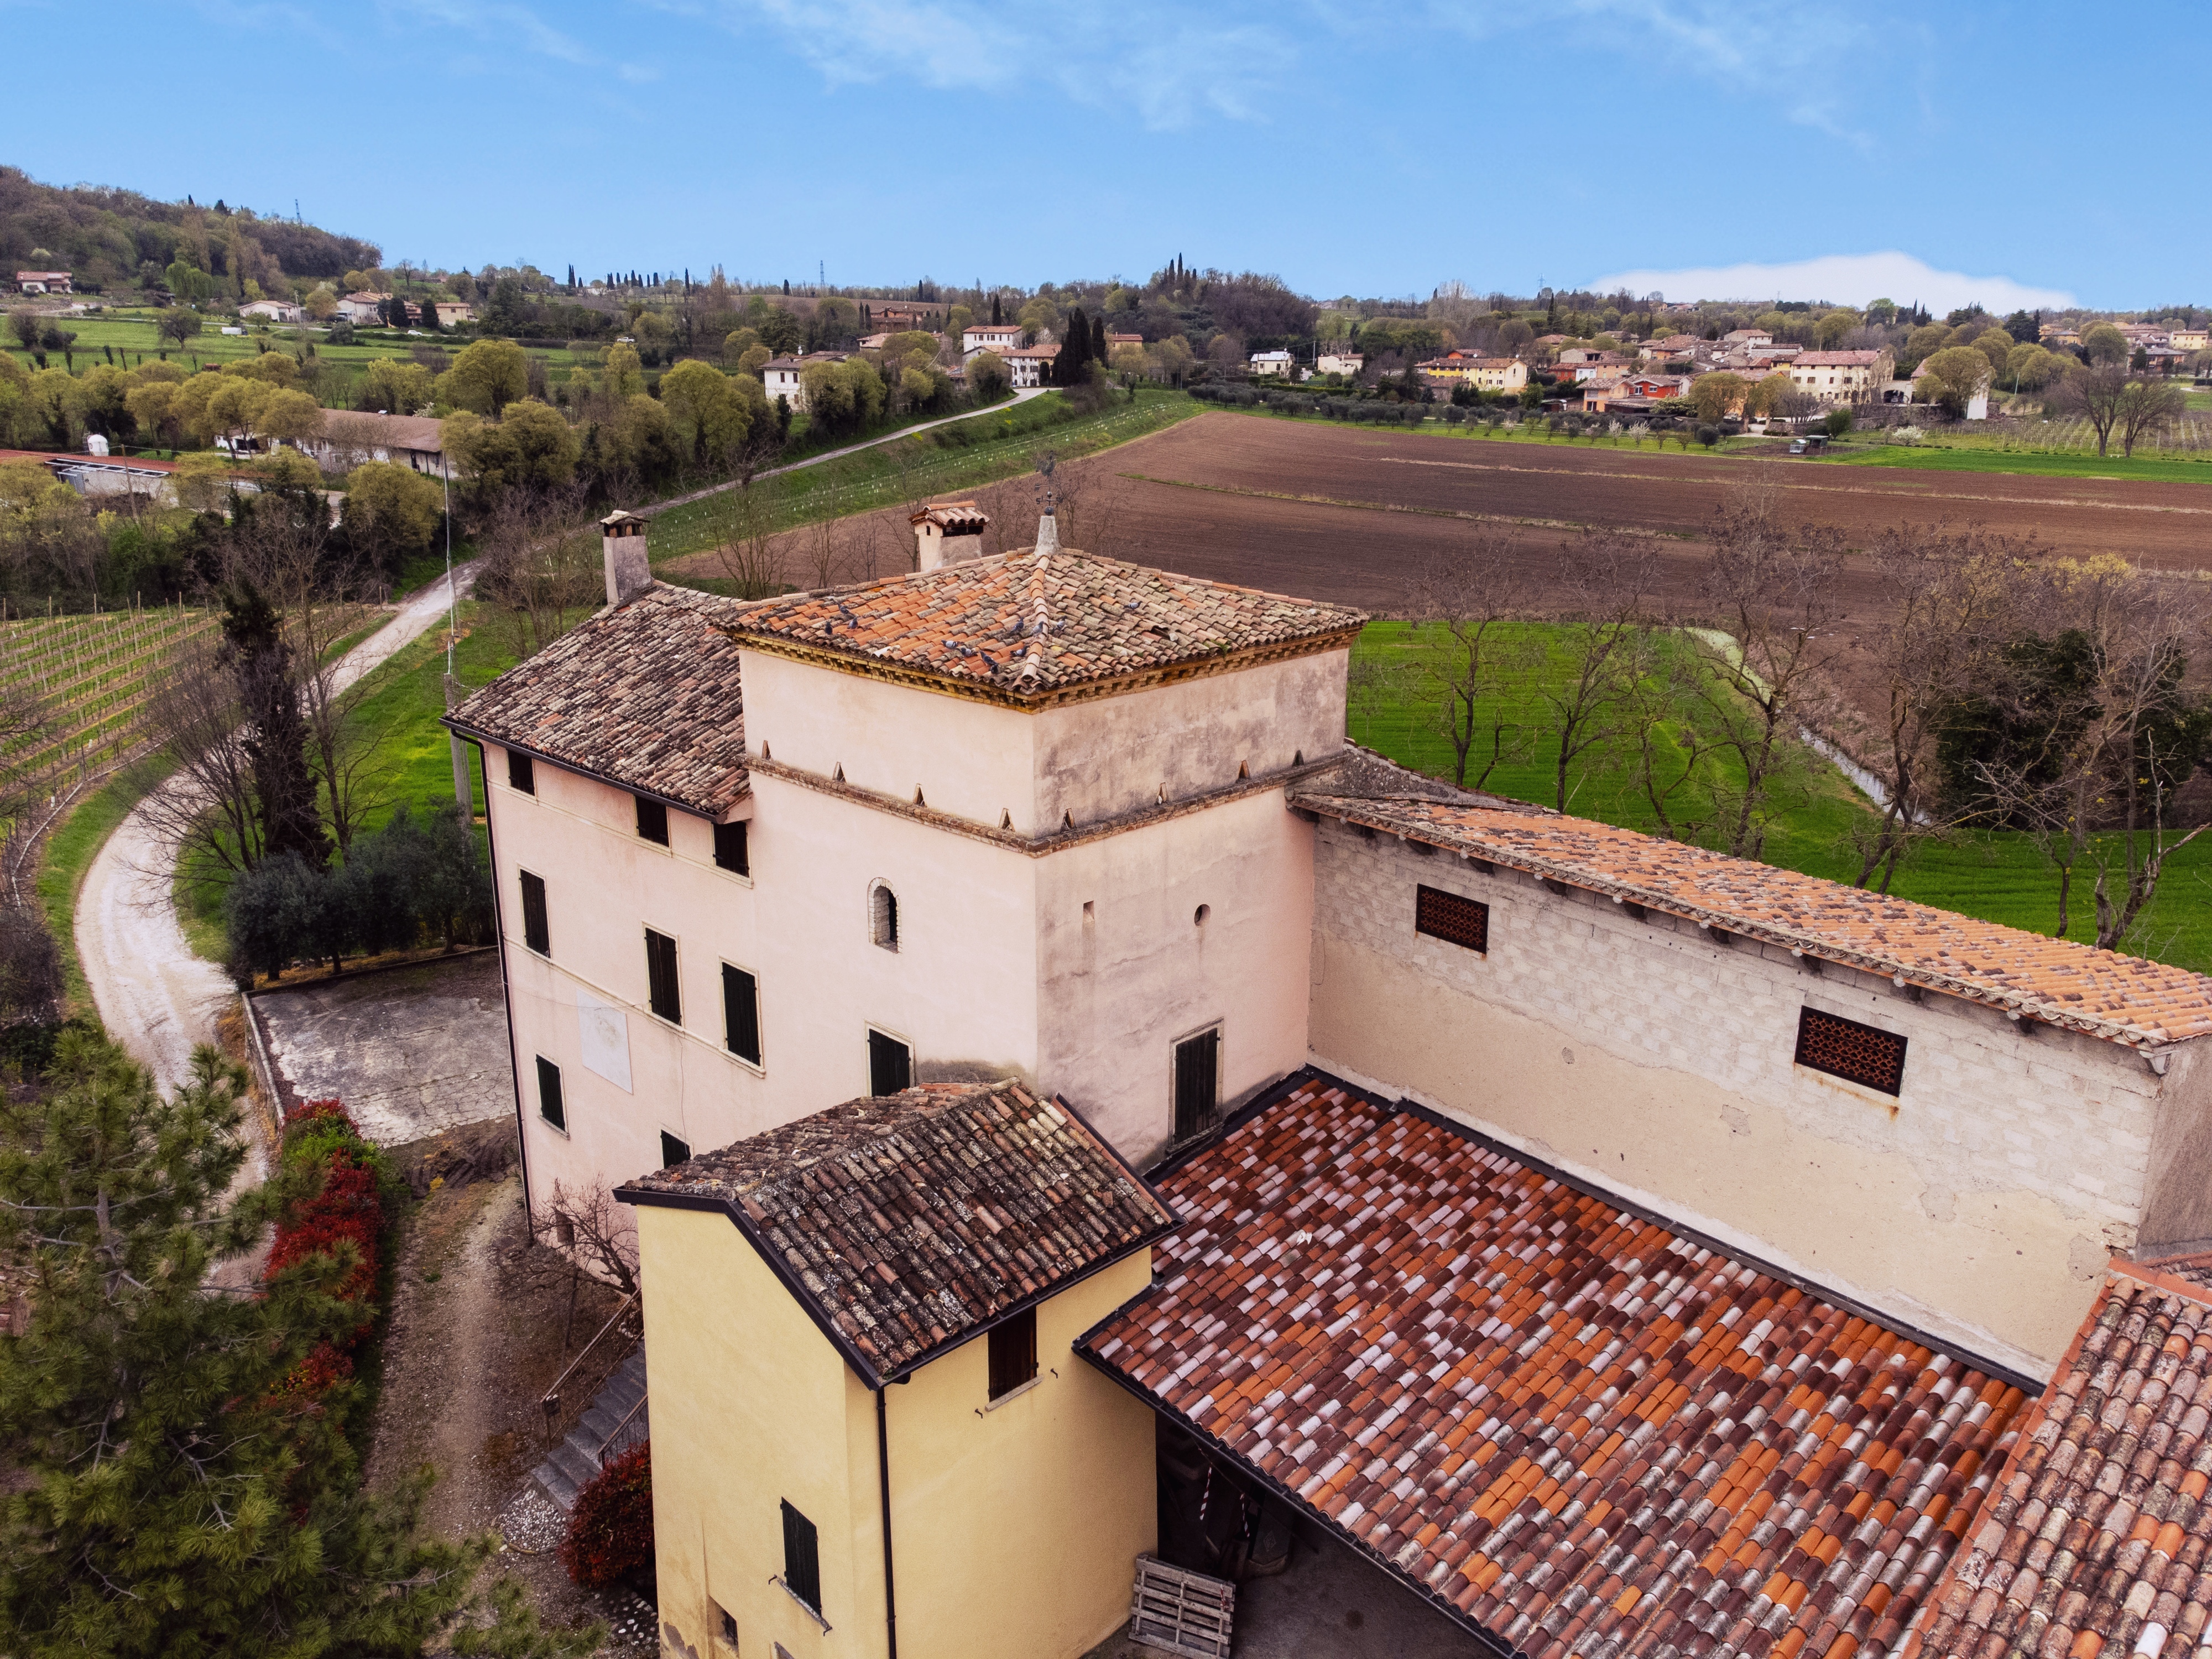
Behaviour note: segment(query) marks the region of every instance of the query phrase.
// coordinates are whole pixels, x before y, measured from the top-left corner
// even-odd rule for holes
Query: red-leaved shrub
[[[280,1393],[313,1396],[353,1373],[350,1350],[371,1330],[384,1213],[379,1192],[375,1149],[363,1139],[338,1100],[308,1101],[284,1115],[283,1157],[286,1164],[322,1170],[320,1190],[289,1206],[280,1218],[265,1271],[267,1277],[318,1255],[334,1255],[343,1241],[356,1245],[356,1258],[336,1292],[343,1299],[360,1304],[364,1316],[360,1326],[338,1345],[323,1344],[288,1377]]]
[[[655,1558],[649,1442],[642,1442],[618,1454],[579,1492],[558,1556],[575,1584],[594,1589],[641,1577],[651,1571]]]

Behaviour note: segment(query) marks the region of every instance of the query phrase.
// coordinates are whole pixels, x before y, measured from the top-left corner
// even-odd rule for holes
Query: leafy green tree
[[[2127,338],[2109,323],[2098,323],[2083,331],[2081,344],[2092,366],[2125,363],[2129,349]]]
[[[35,347],[41,330],[42,319],[37,312],[27,307],[21,307],[10,312],[9,320],[9,329],[21,348],[27,351]]]
[[[455,358],[451,368],[435,378],[437,400],[453,408],[497,417],[507,404],[526,397],[528,386],[528,358],[521,348],[504,339],[479,339],[464,349]]]
[[[157,318],[157,337],[180,345],[202,332],[203,323],[199,314],[180,307],[163,310]]]
[[[1815,325],[1814,341],[1818,349],[1836,349],[1850,331],[1860,325],[1857,314],[1847,309],[1837,308],[1824,314]]]
[[[1734,373],[1720,372],[1702,376],[1692,384],[1688,398],[1699,416],[1708,423],[1715,423],[1742,408],[1751,384]]]
[[[396,571],[409,558],[429,549],[443,514],[443,495],[438,482],[404,464],[370,461],[356,467],[349,477],[342,521],[354,545],[369,556],[381,570]]]
[[[2003,328],[2010,338],[2021,344],[2039,343],[2040,337],[2040,314],[2018,309],[2005,319]]]
[[[216,293],[216,283],[212,276],[182,260],[178,260],[169,264],[165,273],[166,284],[178,301],[194,302],[205,301]]]
[[[2017,344],[2010,334],[2002,328],[1992,327],[1980,333],[1971,343],[1988,359],[1993,379],[2002,377],[2008,372],[2009,355]]]
[[[606,351],[600,380],[601,390],[616,398],[626,398],[643,393],[647,390],[642,364],[637,351],[630,346],[617,343]]]
[[[749,376],[730,377],[702,360],[691,359],[678,363],[662,377],[659,399],[667,412],[674,439],[696,466],[719,465],[743,447],[757,416],[766,414],[766,395],[761,383]]]
[[[1948,344],[1951,331],[1944,325],[1929,323],[1916,328],[1910,334],[1898,361],[1898,371],[1900,376],[1910,378],[1923,362]]]
[[[1984,392],[1991,378],[1991,365],[1986,354],[1971,345],[1948,346],[1930,356],[1922,366],[1922,374],[1916,382],[1916,393],[1924,401],[1939,405],[1950,419],[1964,418],[1971,399]]]
[[[351,1243],[277,1272],[259,1296],[208,1292],[209,1267],[246,1251],[289,1199],[307,1197],[304,1171],[230,1201],[225,1194],[241,1163],[242,1072],[204,1046],[173,1100],[162,1100],[149,1073],[93,1028],[71,1026],[63,1033],[43,1091],[0,1099],[0,1259],[28,1292],[21,1330],[0,1336],[0,1455],[15,1475],[0,1503],[0,1620],[9,1654],[35,1659],[313,1659],[416,1654],[456,1621],[491,1627],[458,1636],[456,1649],[480,1651],[495,1640],[537,1656],[583,1651],[582,1638],[548,1636],[506,1597],[470,1604],[468,1587],[492,1541],[429,1542],[416,1527],[427,1476],[386,1500],[368,1494],[346,1430],[365,1398],[349,1380],[312,1387],[309,1357],[360,1326],[362,1309],[337,1294],[358,1262]]]

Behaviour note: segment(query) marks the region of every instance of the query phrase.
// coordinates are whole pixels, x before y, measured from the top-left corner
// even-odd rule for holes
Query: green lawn
[[[2212,454],[2203,459],[2143,455],[2124,459],[2115,447],[2110,456],[2100,459],[2094,452],[2056,453],[1952,446],[1948,442],[1911,447],[1887,443],[1821,458],[1814,465],[1840,465],[1960,472],[1999,473],[2025,476],[2212,483]]]
[[[756,485],[772,502],[771,527],[778,531],[894,505],[914,493],[940,496],[1019,475],[1032,469],[1036,450],[1048,447],[1063,459],[1072,459],[1130,441],[1201,413],[1206,407],[1179,392],[1143,387],[1133,404],[1120,399],[1092,416],[1077,415],[1057,393],[981,412],[970,418],[839,459],[778,476]],[[718,540],[714,503],[705,502],[667,508],[653,514],[652,550],[655,564],[711,548]],[[715,581],[692,579],[690,585],[714,588]]]
[[[1945,844],[1920,845],[1891,885],[1893,894],[1964,914],[2047,934],[2055,928],[2057,877],[2029,839],[2015,834],[1976,832]],[[1411,623],[1380,622],[1369,624],[1354,649],[1354,690],[1347,722],[1351,738],[1407,766],[1449,781],[1453,753],[1431,714],[1435,698],[1421,684],[1421,669],[1441,635]],[[1765,859],[1777,866],[1849,883],[1858,872],[1845,842],[1853,822],[1872,815],[1871,805],[1832,768],[1808,756],[1811,781],[1788,804],[1766,844]],[[2171,860],[2155,901],[2127,944],[2130,952],[2212,972],[2212,836],[2208,836]],[[1625,740],[1599,744],[1571,772],[1567,811],[1650,833],[1656,823],[1630,771],[1634,747]],[[1494,793],[1554,805],[1557,741],[1538,734],[1522,757],[1494,770],[1483,787]],[[1540,676],[1558,675],[1563,664],[1553,628],[1529,623],[1507,636],[1547,653],[1547,666],[1521,679],[1507,695],[1512,717],[1532,729],[1547,718],[1535,687]],[[2069,936],[2083,943],[2094,939],[2088,878],[2077,874]]]

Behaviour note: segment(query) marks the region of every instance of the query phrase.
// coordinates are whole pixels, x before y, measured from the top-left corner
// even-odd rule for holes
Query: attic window
[[[1798,1065],[1894,1097],[1899,1096],[1907,1043],[1905,1036],[1807,1006],[1802,1009],[1795,1060]]]
[[[535,794],[534,763],[532,756],[509,749],[507,752],[508,778],[510,787],[520,793]]]
[[[1486,904],[1447,891],[1420,884],[1417,889],[1415,926],[1417,933],[1455,944],[1480,954],[1486,954],[1488,909]]]
[[[665,803],[640,795],[635,798],[636,833],[640,838],[664,846],[669,845],[668,811]]]
[[[897,902],[894,892],[882,881],[872,884],[869,894],[869,924],[871,942],[880,948],[895,952],[899,949],[899,923]]]
[[[988,1335],[988,1397],[994,1402],[1035,1381],[1037,1372],[1036,1322],[1033,1306],[994,1327]]]

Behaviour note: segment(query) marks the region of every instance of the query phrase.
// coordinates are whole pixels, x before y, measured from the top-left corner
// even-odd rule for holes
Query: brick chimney
[[[617,510],[601,520],[607,604],[613,607],[629,603],[653,584],[647,554],[647,520],[626,511]]]
[[[983,533],[990,520],[970,500],[930,505],[910,519],[916,535],[915,571],[927,571],[981,556]]]

